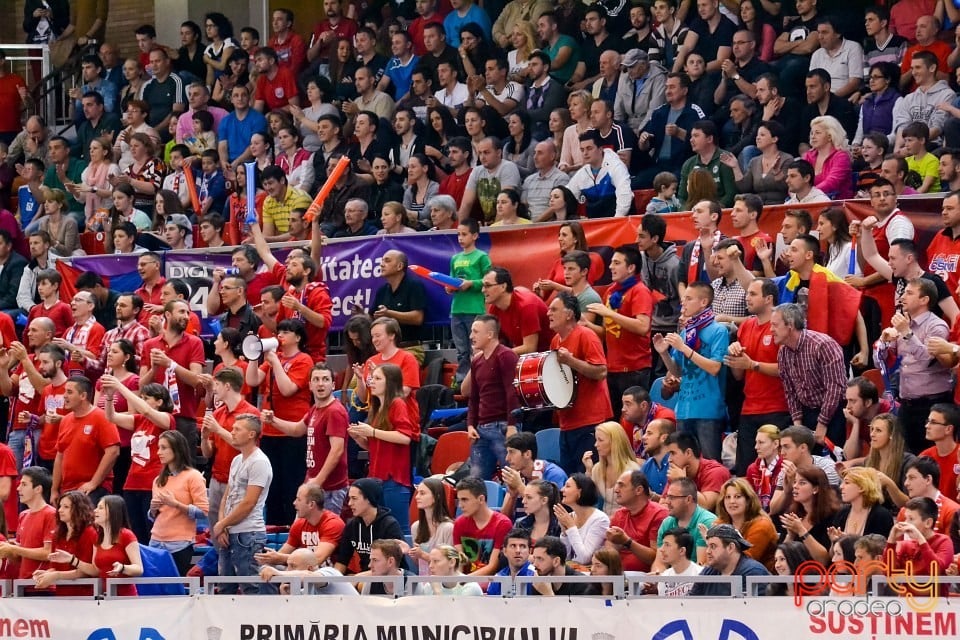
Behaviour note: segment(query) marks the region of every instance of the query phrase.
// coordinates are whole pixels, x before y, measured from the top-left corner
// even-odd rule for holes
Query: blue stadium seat
[[[487,491],[487,503],[490,508],[497,510],[502,506],[505,495],[505,488],[497,482],[490,480],[484,480]]]
[[[675,410],[678,400],[678,395],[674,394],[670,399],[664,399],[662,395],[663,379],[662,377],[655,380],[651,386],[649,393],[652,401]]]
[[[559,438],[560,432],[560,428],[547,428],[536,433],[537,447],[538,451],[537,458],[557,463],[560,461],[560,442]]]

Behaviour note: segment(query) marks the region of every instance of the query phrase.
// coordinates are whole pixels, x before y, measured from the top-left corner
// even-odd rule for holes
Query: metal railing
[[[6,53],[6,59],[7,71],[21,75],[30,91],[39,86],[51,73],[51,66],[49,46],[45,45],[10,44],[0,44],[0,48]],[[54,127],[57,122],[57,110],[58,106],[53,92],[39,91],[39,101],[34,106],[34,112],[43,116],[50,127]],[[39,62],[39,76],[36,70]]]

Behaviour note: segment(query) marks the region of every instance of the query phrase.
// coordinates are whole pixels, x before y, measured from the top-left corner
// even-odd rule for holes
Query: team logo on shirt
[[[772,335],[768,334],[763,336],[762,341],[763,346],[770,346],[772,342]]]
[[[274,89],[275,97],[279,99],[280,99],[284,98],[285,94],[284,88],[282,87],[277,87]]]
[[[93,429],[93,425],[89,424],[83,426],[83,434],[85,435],[89,435],[92,433]]]
[[[946,279],[947,275],[951,274],[957,271],[958,262],[960,262],[960,255],[956,254],[937,254],[930,259],[928,270]]]

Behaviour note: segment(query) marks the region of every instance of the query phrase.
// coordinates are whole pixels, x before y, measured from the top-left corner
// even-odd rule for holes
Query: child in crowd
[[[193,127],[193,132],[191,136],[183,141],[193,155],[199,155],[208,150],[216,149],[217,139],[216,134],[212,131],[214,123],[213,115],[209,112],[203,110],[194,112],[192,117]]]
[[[212,211],[221,212],[226,202],[227,195],[225,178],[220,166],[219,153],[215,150],[209,149],[201,153],[201,165],[202,173],[198,180],[198,194],[200,201],[201,211],[195,212],[199,215],[204,215]]]
[[[652,185],[657,193],[647,205],[645,213],[653,213],[660,214],[681,211],[680,203],[676,196],[678,185],[678,178],[670,172],[665,171],[657,174],[654,178]]]
[[[175,144],[170,150],[170,159],[167,165],[172,168],[173,172],[165,177],[163,183],[163,189],[171,191],[177,194],[178,200],[185,211],[191,211],[191,205],[187,181],[183,168],[184,160],[191,155],[190,150],[185,144]]]

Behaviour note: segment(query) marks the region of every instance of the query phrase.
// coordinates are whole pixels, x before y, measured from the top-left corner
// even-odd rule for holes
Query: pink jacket
[[[824,162],[821,172],[814,175],[814,185],[834,200],[851,198],[853,194],[853,182],[851,160],[848,153],[839,149],[835,149]],[[811,150],[804,154],[803,159],[816,168],[818,154],[817,150]]]

